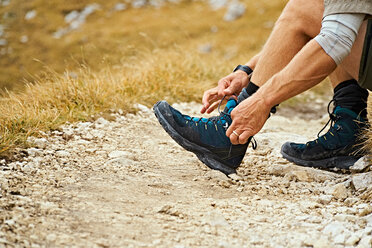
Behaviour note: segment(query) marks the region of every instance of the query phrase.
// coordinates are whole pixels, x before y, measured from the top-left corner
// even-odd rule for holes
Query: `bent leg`
[[[261,52],[261,55],[258,61],[251,79],[256,85],[261,86],[276,73],[283,69],[302,48],[305,44],[319,33],[321,26],[322,15],[324,8],[322,0],[316,0],[312,1],[304,0],[291,0],[286,6],[281,15],[278,19],[268,39]]]

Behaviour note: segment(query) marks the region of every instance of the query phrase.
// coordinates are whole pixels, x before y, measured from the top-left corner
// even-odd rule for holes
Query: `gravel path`
[[[93,122],[71,124],[46,134],[44,138],[31,138],[35,146],[19,153],[19,161],[8,163],[0,160],[0,246],[51,247],[75,246],[80,247],[281,247],[372,247],[372,176],[371,167],[358,174],[363,168],[354,168],[352,175],[299,167],[282,160],[279,151],[280,145],[288,140],[303,141],[313,137],[325,120],[283,117],[279,113],[271,117],[263,131],[256,136],[258,146],[257,150],[248,149],[245,159],[237,174],[229,178],[219,172],[210,170],[192,154],[183,150],[162,130],[151,110],[139,105],[141,110],[137,115],[113,113],[106,119],[100,118]],[[192,104],[177,104],[177,108],[188,114],[197,114],[200,105]]]

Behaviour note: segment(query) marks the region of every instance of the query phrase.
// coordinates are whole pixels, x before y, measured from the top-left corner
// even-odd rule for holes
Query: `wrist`
[[[253,71],[249,66],[245,65],[239,65],[232,71],[235,72],[243,72],[248,76],[250,76]]]

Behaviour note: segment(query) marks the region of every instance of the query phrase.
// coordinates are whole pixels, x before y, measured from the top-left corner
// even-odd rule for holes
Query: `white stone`
[[[139,108],[139,111],[147,113],[152,111],[146,106],[141,104],[137,104],[135,106],[138,110]]]
[[[346,240],[345,245],[350,246],[354,246],[360,239],[359,235],[353,234]]]
[[[8,43],[6,39],[0,39],[0,46],[6,46]]]
[[[345,234],[341,233],[343,234],[338,234],[333,240],[334,243],[339,244],[344,244],[345,242]]]
[[[227,0],[209,0],[209,4],[210,6],[213,10],[217,10],[226,6],[228,2]]]
[[[28,151],[27,152],[29,156],[37,156],[42,154],[42,150],[40,149],[34,148],[30,148],[26,150]]]
[[[366,219],[367,225],[368,226],[372,227],[372,213],[364,217],[365,221]]]
[[[358,172],[362,171],[366,168],[372,164],[370,164],[370,160],[367,156],[363,156],[363,157],[358,160],[358,161],[354,163],[354,165],[350,167],[350,170],[353,172]]]
[[[66,15],[64,19],[66,23],[70,23],[74,20],[78,18],[79,14],[79,12],[75,10],[72,11]]]
[[[357,248],[371,248],[372,246],[372,236],[370,235],[368,236],[364,236],[359,242],[357,246]]]
[[[337,199],[342,199],[340,200],[346,199],[348,195],[348,191],[346,187],[343,183],[338,183],[340,184],[336,184],[332,189],[332,195]]]
[[[233,21],[237,19],[242,16],[245,12],[245,6],[241,3],[237,1],[236,1],[229,3],[227,11],[225,15],[224,16],[224,20],[227,21]]]
[[[108,155],[109,158],[112,158],[125,157],[129,155],[130,155],[130,153],[126,151],[115,150],[115,151],[110,152]]]
[[[361,190],[365,189],[370,185],[372,185],[372,171],[365,173],[356,174],[352,176],[352,183],[356,190]]]
[[[69,157],[71,154],[69,152],[62,150],[58,151],[56,151],[56,155],[59,157]]]
[[[119,158],[115,158],[110,160],[105,163],[105,166],[111,166],[109,165],[114,166],[120,167],[129,166],[135,164],[136,162],[130,159],[128,159],[124,157],[117,157]]]
[[[146,4],[146,0],[133,0],[131,4],[133,8],[140,8],[145,6]]]
[[[30,20],[36,17],[37,13],[37,11],[35,10],[30,10],[32,11],[28,11],[25,16],[25,20]]]
[[[328,224],[323,230],[323,234],[330,235],[334,237],[335,236],[341,234],[344,230],[344,226],[342,222],[335,221]]]
[[[23,43],[27,43],[28,41],[29,40],[27,35],[22,35],[20,38],[20,42]]]
[[[321,195],[317,200],[317,202],[322,203],[320,204],[326,205],[330,203],[333,197],[332,195]]]
[[[109,124],[109,121],[108,121],[102,117],[98,118],[95,122],[100,125],[103,125],[104,126]]]
[[[47,144],[48,144],[48,140],[45,138],[38,138],[33,141],[33,142],[37,148],[43,149],[46,148]]]
[[[116,5],[115,3],[114,10],[117,11],[122,11],[126,9],[127,8],[126,4],[122,3],[117,3]]]

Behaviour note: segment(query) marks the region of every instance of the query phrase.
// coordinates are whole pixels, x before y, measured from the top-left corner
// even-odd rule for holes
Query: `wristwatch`
[[[249,76],[253,71],[249,66],[243,65],[239,65],[232,71],[234,72],[238,70],[241,70],[245,72]]]

